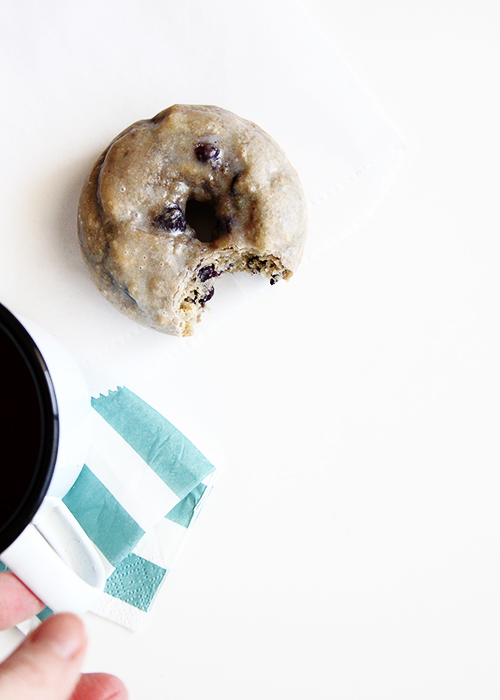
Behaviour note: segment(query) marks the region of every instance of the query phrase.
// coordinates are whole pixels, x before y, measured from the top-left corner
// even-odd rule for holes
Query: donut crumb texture
[[[164,333],[180,336],[192,335],[205,307],[215,294],[214,281],[222,274],[244,271],[264,276],[272,284],[291,277],[300,262],[306,237],[307,213],[304,194],[297,174],[276,142],[258,126],[218,107],[198,105],[175,105],[150,119],[136,122],[119,134],[96,162],[81,194],[78,216],[79,240],[84,260],[91,277],[102,294],[120,311],[138,323]]]
[[[195,324],[199,322],[201,314],[207,302],[212,299],[215,289],[211,281],[227,271],[231,273],[245,271],[266,277],[272,285],[282,279],[286,279],[292,274],[281,266],[279,260],[263,259],[253,253],[226,255],[216,262],[209,265],[203,265],[189,281],[184,290],[184,297],[180,303],[179,314],[183,335],[193,335]]]

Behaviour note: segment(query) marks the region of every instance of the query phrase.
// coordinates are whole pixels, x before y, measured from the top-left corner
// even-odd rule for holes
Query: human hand
[[[51,616],[27,637],[11,656],[0,664],[0,700],[126,700],[128,694],[120,679],[107,674],[80,674],[87,643],[83,622],[75,615],[65,613]],[[2,572],[0,576],[0,629],[7,629],[41,611],[45,606],[10,572]]]

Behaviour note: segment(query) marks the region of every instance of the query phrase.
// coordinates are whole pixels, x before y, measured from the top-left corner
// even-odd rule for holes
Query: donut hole
[[[194,230],[196,238],[200,241],[207,243],[213,241],[218,237],[217,217],[214,204],[210,201],[199,201],[194,198],[190,198],[186,204],[185,219],[188,225]]]

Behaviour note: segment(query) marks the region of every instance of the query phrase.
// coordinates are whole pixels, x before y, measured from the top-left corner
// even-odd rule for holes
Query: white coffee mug
[[[80,614],[90,609],[104,588],[106,577],[103,562],[96,548],[62,501],[80,473],[90,445],[92,414],[90,396],[77,363],[52,335],[33,322],[14,315],[0,304],[0,431],[4,436],[0,444],[0,560],[19,578],[54,612],[68,611]]]

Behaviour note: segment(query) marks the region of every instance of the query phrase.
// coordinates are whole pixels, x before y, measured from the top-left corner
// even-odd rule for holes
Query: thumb
[[[68,700],[78,682],[86,646],[86,636],[83,623],[77,616],[67,613],[52,616],[43,623],[17,648],[15,652],[0,665],[0,699],[5,700]]]

